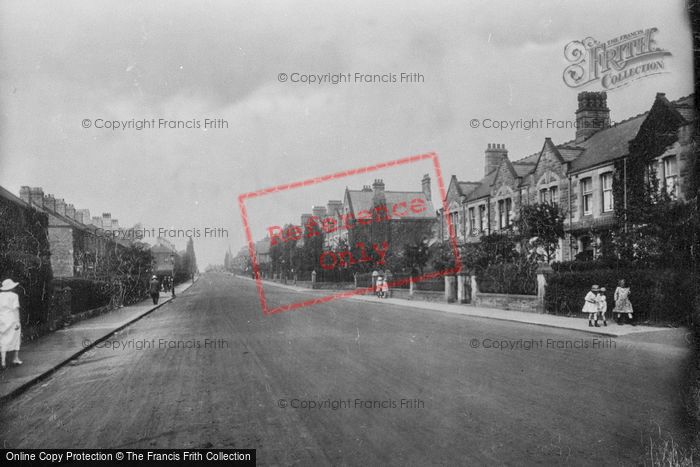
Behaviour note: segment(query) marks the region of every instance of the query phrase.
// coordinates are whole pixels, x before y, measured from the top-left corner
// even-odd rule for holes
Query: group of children
[[[607,326],[607,321],[606,317],[607,307],[606,289],[597,285],[593,285],[585,297],[585,301],[582,312],[588,314],[589,324],[590,327],[599,327],[598,321],[602,318],[603,326]],[[615,307],[613,311],[618,325],[623,325],[625,320],[629,321],[634,327],[632,303],[629,300],[630,288],[626,286],[624,279],[621,279],[614,293]]]
[[[376,278],[375,291],[377,298],[388,298],[389,292],[388,282],[381,275]]]

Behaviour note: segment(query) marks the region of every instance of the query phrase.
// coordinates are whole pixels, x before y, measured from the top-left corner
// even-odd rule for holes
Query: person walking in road
[[[614,293],[614,298],[615,306],[613,311],[618,325],[623,325],[626,318],[634,327],[633,316],[633,309],[630,299],[629,301],[630,291],[630,287],[626,286],[625,279],[620,279],[617,287]]]
[[[607,310],[607,304],[606,289],[605,287],[601,287],[598,294],[597,299],[597,303],[598,315],[603,321],[603,326],[607,326],[606,314]]]
[[[158,280],[156,275],[153,275],[151,280],[149,284],[149,293],[153,301],[154,305],[158,304],[159,297],[160,293],[160,288],[161,286]]]
[[[593,321],[595,320],[595,327],[599,327],[597,313],[598,313],[597,296],[599,289],[598,285],[593,285],[590,291],[586,294],[585,298],[585,302],[581,312],[588,313],[589,327],[594,327]]]
[[[0,361],[3,371],[6,367],[6,353],[13,351],[15,352],[12,363],[21,366],[22,362],[19,358],[19,351],[21,338],[20,311],[19,297],[13,291],[19,284],[8,278],[3,281],[0,287]]]

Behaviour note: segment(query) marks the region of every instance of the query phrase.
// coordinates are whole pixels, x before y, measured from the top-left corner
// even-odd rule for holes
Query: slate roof
[[[457,184],[460,194],[465,195],[469,194],[470,193],[479,186],[480,182],[462,182],[458,181]]]
[[[569,172],[582,171],[627,155],[629,141],[636,137],[649,112],[647,111],[611,126],[592,135],[582,142],[569,141],[555,146],[565,162],[570,163]],[[491,191],[498,169],[495,169],[477,182],[458,182],[458,186],[477,186],[466,193],[468,202],[490,195]],[[541,150],[523,158],[510,163],[518,177],[524,177],[535,169]],[[690,95],[669,103],[680,113],[685,120],[689,122],[695,120],[694,96]]]
[[[572,161],[570,171],[575,172],[583,170],[623,157],[628,154],[628,144],[630,140],[634,139],[649,113],[648,111],[630,118],[610,127],[595,133],[587,139],[578,145],[585,149],[581,156]],[[688,96],[670,103],[678,110],[682,109],[689,116],[684,118],[689,121],[693,119],[692,110],[688,112],[688,105],[692,106],[693,96]]]
[[[513,162],[512,165],[518,177],[522,177],[528,174],[533,171],[536,166],[536,162],[523,162],[517,161],[519,162]]]
[[[7,199],[7,200],[24,208],[28,208],[32,207],[30,204],[25,202],[25,201],[18,197],[8,190],[0,186],[0,197]]]
[[[421,199],[426,203],[427,209],[420,213],[414,213],[409,209],[406,215],[402,216],[402,219],[433,219],[435,216],[435,211],[432,202],[426,198],[425,194],[421,191],[414,192],[410,191],[384,191],[387,208],[391,213],[394,204],[405,202],[410,206],[411,201],[417,198]],[[373,206],[372,202],[374,195],[373,191],[361,190],[352,190],[348,189],[347,194],[351,206],[352,212],[356,214],[360,211],[365,210],[371,210]]]
[[[467,200],[475,200],[489,195],[491,191],[491,187],[495,180],[496,176],[498,172],[498,169],[494,169],[481,180],[479,186],[475,189],[467,196]]]

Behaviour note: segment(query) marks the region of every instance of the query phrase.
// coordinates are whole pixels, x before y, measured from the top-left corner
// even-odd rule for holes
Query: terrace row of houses
[[[616,221],[615,212],[616,206],[613,182],[618,179],[624,185],[620,207],[626,202],[628,177],[626,169],[628,162],[642,160],[650,173],[656,174],[662,188],[681,201],[693,195],[692,176],[696,162],[694,139],[695,117],[693,95],[669,101],[663,93],[658,93],[648,111],[611,125],[606,92],[582,92],[578,96],[574,139],[561,143],[545,138],[540,151],[512,161],[504,144],[491,143],[486,146],[484,157],[484,176],[481,180],[463,181],[455,175],[451,176],[444,203],[440,200],[433,205],[429,175],[425,175],[421,181],[421,189],[414,191],[388,191],[381,179],[358,190],[346,189],[342,200],[331,200],[324,206],[315,206],[312,212],[301,215],[299,227],[330,217],[340,226],[350,213],[355,218],[384,203],[389,213],[418,201],[426,209],[415,212],[409,209],[406,216],[395,216],[388,222],[389,228],[377,233],[379,237],[396,246],[422,238],[431,242],[447,240],[452,233],[460,244],[478,242],[482,235],[510,229],[522,205],[537,203],[556,203],[565,215],[565,238],[561,239],[556,260],[592,259],[598,256]],[[326,233],[324,248],[332,248],[342,243],[352,246],[354,229],[339,229]],[[270,262],[270,237],[255,243],[256,256],[260,263]]]
[[[418,241],[426,237],[434,238],[437,232],[436,212],[432,202],[431,189],[431,181],[429,175],[424,175],[420,182],[420,190],[408,191],[386,190],[383,179],[375,179],[372,185],[366,185],[361,189],[351,189],[346,187],[342,200],[329,200],[326,205],[314,205],[311,213],[301,214],[299,224],[285,227],[297,228],[302,233],[296,245],[302,247],[308,239],[307,233],[315,229],[323,233],[323,250],[332,250],[342,245],[352,248],[359,242],[370,244],[380,244],[385,241],[390,247],[395,246],[400,247],[406,243]],[[256,259],[260,265],[270,262],[270,246],[275,240],[274,235],[255,242]],[[237,257],[245,256],[246,252],[242,250]]]
[[[89,209],[77,209],[63,199],[44,193],[43,188],[22,186],[18,197],[5,188],[0,187],[0,199],[6,203],[10,203],[23,210],[35,210],[46,214],[48,221],[47,232],[53,276],[62,278],[77,277],[87,277],[99,275],[105,264],[114,253],[124,249],[140,239],[126,229],[120,226],[118,219],[111,218],[111,213],[104,213],[100,216],[91,216]],[[157,239],[157,244],[150,248],[154,258],[153,272],[172,270],[177,253],[173,245],[162,239]]]
[[[512,161],[504,144],[488,144],[485,153],[485,176],[479,181],[461,181],[455,176],[451,176],[446,199],[447,211],[453,231],[449,231],[445,216],[441,215],[440,237],[444,239],[453,233],[460,243],[478,242],[481,235],[509,228],[522,205],[540,202],[558,204],[565,216],[565,238],[561,240],[557,260],[590,259],[598,256],[615,222],[616,202],[612,182],[619,179],[624,187],[620,207],[625,205],[628,186],[627,164],[634,160],[646,164],[648,174],[655,173],[662,189],[681,201],[693,196],[692,175],[696,162],[694,141],[695,115],[692,95],[669,102],[664,93],[658,93],[648,111],[611,125],[606,92],[583,92],[578,95],[578,107],[576,111],[576,131],[574,139],[559,144],[546,137],[541,149],[535,153]]]

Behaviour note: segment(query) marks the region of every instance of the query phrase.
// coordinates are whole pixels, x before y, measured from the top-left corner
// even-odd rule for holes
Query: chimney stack
[[[55,212],[58,214],[66,216],[66,204],[64,199],[56,199],[55,202]]]
[[[97,216],[93,216],[92,219],[92,224],[96,227],[100,229],[102,229],[103,228],[102,217]]]
[[[42,187],[33,187],[29,189],[29,197],[30,203],[38,207],[43,207],[43,199],[44,195]]]
[[[324,206],[313,206],[312,210],[313,216],[315,216],[319,218],[323,218],[326,217],[326,207]]]
[[[120,229],[118,221],[118,219],[112,219],[111,224],[111,228],[113,231],[117,231]]]
[[[607,96],[606,92],[601,92],[587,91],[578,94],[578,108],[576,112],[576,133],[575,142],[579,143],[585,140],[595,133],[602,129],[610,127],[610,111],[607,105]]]
[[[429,174],[425,174],[422,179],[422,191],[428,201],[431,201],[431,180]]]
[[[343,202],[339,200],[329,200],[327,204],[327,214],[332,216],[336,214],[336,212],[342,212],[343,204]]]
[[[30,187],[28,186],[22,186],[20,189],[20,199],[27,203],[30,203]]]
[[[494,170],[500,166],[504,159],[507,159],[508,155],[508,152],[504,144],[489,143],[485,152],[485,175],[490,173]]]
[[[381,193],[383,193],[385,189],[385,185],[382,179],[375,179],[375,180],[372,186],[372,190],[374,191],[375,195]]]
[[[65,209],[66,213],[66,216],[70,218],[71,219],[75,220],[76,216],[76,212],[75,208],[73,204],[68,204]]]
[[[86,225],[90,224],[91,216],[90,218],[90,213],[88,209],[79,209],[77,212],[76,216],[76,220],[77,220],[83,224]]]
[[[55,212],[56,208],[55,203],[55,199],[53,195],[51,194],[47,194],[49,195],[44,196],[43,205],[44,208],[53,212]]]

